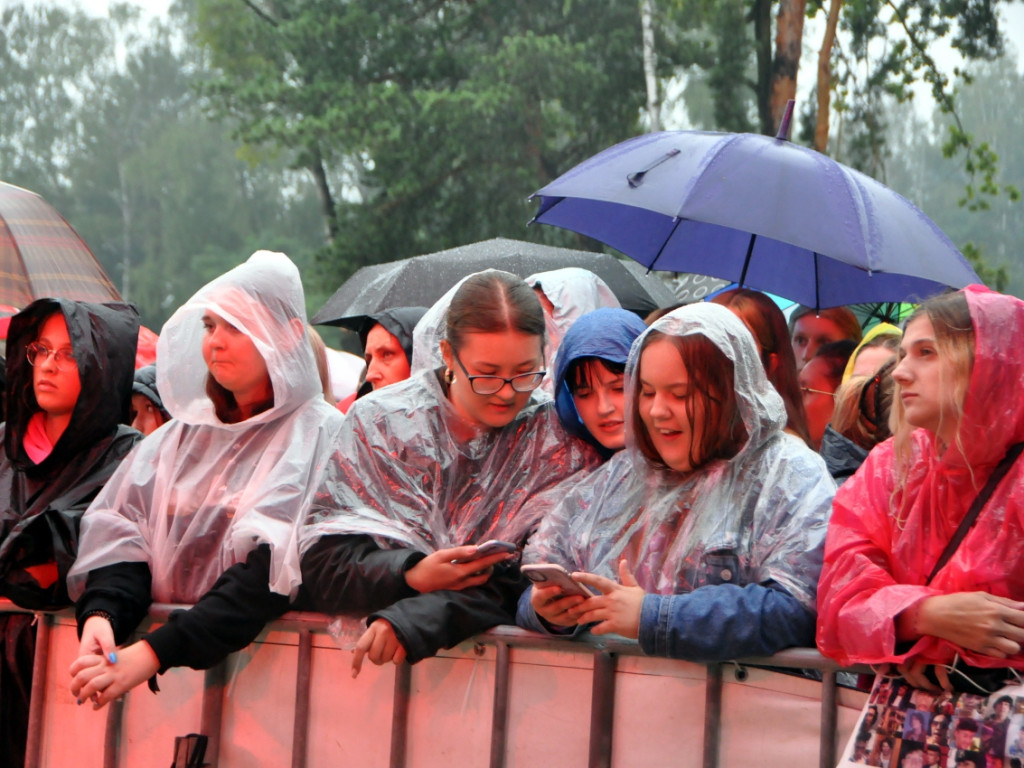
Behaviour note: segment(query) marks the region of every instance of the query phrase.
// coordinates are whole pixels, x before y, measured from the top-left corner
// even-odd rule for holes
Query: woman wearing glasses
[[[842,382],[843,373],[856,344],[848,339],[824,344],[800,371],[798,377],[811,445],[816,450],[820,449],[825,430],[832,418],[835,405],[834,394]]]
[[[39,299],[12,319],[8,338],[7,385],[8,420],[2,427],[3,443],[0,464],[0,595],[27,609],[52,609],[70,605],[65,579],[78,551],[79,521],[87,506],[141,436],[126,426],[139,322],[135,309],[121,304],[102,305],[59,299]],[[27,693],[30,689],[34,635],[31,615],[0,615],[0,765],[22,765],[28,710]]]
[[[599,460],[593,448],[562,430],[552,403],[534,396],[543,379],[545,321],[538,299],[523,280],[506,272],[490,270],[469,277],[423,318],[444,328],[438,349],[444,363],[357,401],[347,416],[327,483],[300,538],[304,588],[313,607],[328,614],[369,615],[368,628],[357,645],[352,670],[357,673],[364,654],[375,663],[418,661],[498,623],[512,623],[522,582],[512,553],[478,554],[476,545],[495,539],[520,545],[539,518],[544,505],[523,506],[531,497]],[[418,329],[416,343],[431,335]]]

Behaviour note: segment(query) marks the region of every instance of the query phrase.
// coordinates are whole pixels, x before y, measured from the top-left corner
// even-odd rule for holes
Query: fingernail
[[[115,652],[111,652],[108,654],[108,658],[111,664],[113,664],[117,662],[117,656]]]

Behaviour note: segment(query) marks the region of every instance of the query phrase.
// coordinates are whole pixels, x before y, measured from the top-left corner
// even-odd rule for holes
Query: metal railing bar
[[[42,746],[43,710],[46,694],[47,671],[49,659],[49,636],[51,617],[45,614],[36,614],[32,678],[29,709],[25,764],[26,768],[35,768],[39,766]]]
[[[411,693],[411,665],[404,662],[395,667],[395,678],[393,700],[393,709],[389,768],[405,768],[408,734],[408,718]]]
[[[310,706],[311,673],[312,653],[312,631],[304,630],[299,634],[298,657],[296,675],[296,694],[292,749],[292,768],[305,768],[307,760],[307,752]]]
[[[205,671],[204,686],[201,715],[200,733],[207,736],[208,740],[205,761],[211,768],[216,768],[219,756],[219,746],[222,728],[225,683],[226,685],[226,661],[223,661]]]
[[[819,768],[833,768],[837,761],[836,752],[838,713],[837,676],[834,671],[828,670],[823,673],[822,680],[821,711],[821,726],[819,756]]]
[[[614,710],[616,660],[614,654],[603,650],[594,653],[588,768],[611,768]]]
[[[509,644],[499,641],[496,645],[496,652],[494,694],[489,764],[490,768],[504,768],[506,761],[508,725],[510,660]]]
[[[123,721],[124,707],[124,697],[120,697],[110,703],[106,717],[104,735],[103,768],[117,768],[120,761],[120,740]]]
[[[707,665],[707,674],[705,696],[705,707],[702,768],[718,768],[719,762],[719,751],[721,727],[723,676],[723,666],[719,663],[712,663]]]

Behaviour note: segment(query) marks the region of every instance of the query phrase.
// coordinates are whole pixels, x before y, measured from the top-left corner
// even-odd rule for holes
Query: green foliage
[[[523,229],[532,209],[523,202],[527,195],[593,152],[635,134],[644,97],[636,5],[604,0],[523,6],[508,2],[436,2],[385,0],[326,3],[291,0],[253,11],[234,0],[200,0],[199,31],[221,76],[205,87],[214,114],[237,121],[237,136],[250,147],[295,149],[296,167],[325,169],[338,236],[320,258],[324,275],[336,282],[361,265],[393,259],[496,236],[566,241],[569,236],[546,229]]]
[[[188,7],[177,8],[170,21],[140,26],[138,8],[116,5],[108,19],[42,6],[13,6],[3,12],[0,44],[0,179],[36,190],[54,204],[82,235],[126,298],[138,304],[145,324],[157,330],[173,310],[203,283],[239,263],[257,248],[271,247],[288,252],[301,266],[310,266],[324,238],[311,185],[271,157],[256,167],[238,158],[226,128],[203,118],[195,85],[204,73],[201,53],[188,45]]]
[[[1024,240],[1024,219],[1020,211],[1019,195],[1011,188],[984,200],[985,206],[962,205],[963,189],[971,180],[964,168],[943,158],[943,147],[954,120],[937,108],[930,122],[921,122],[910,105],[888,104],[886,110],[893,126],[886,139],[892,151],[888,176],[893,187],[917,203],[950,237],[972,261],[972,265],[988,285],[1024,296],[1024,253],[1018,245]],[[1008,57],[978,65],[971,85],[958,83],[958,106],[965,118],[985,127],[989,151],[998,155],[1000,175],[1008,179],[1024,179],[1024,145],[1020,140],[1024,127],[1024,115],[1018,106],[1024,99],[1024,79],[1014,58]]]
[[[1012,200],[1018,195],[1015,186],[998,183],[997,156],[987,144],[965,128],[961,120],[956,89],[930,53],[939,42],[947,42],[967,64],[995,59],[1003,54],[1003,42],[998,22],[998,0],[854,0],[844,3],[840,26],[849,34],[850,48],[836,56],[836,108],[844,124],[850,128],[842,152],[849,152],[848,162],[872,175],[881,177],[887,157],[885,138],[888,126],[883,118],[883,97],[890,96],[901,102],[912,99],[914,83],[926,83],[939,109],[954,119],[942,148],[947,159],[961,156],[967,178],[961,204],[972,210],[986,210],[991,198],[1005,192]],[[964,67],[953,72],[963,86],[970,83],[971,75]]]

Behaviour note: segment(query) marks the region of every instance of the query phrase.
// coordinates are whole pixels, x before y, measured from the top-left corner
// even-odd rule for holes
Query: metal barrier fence
[[[545,636],[504,625],[473,638],[478,647],[495,646],[496,662],[490,742],[489,768],[506,768],[508,730],[510,649],[565,650],[570,642],[574,651],[589,649],[593,655],[588,768],[610,768],[611,760],[617,660],[623,656],[644,656],[636,643],[629,640],[596,638],[570,640]],[[821,673],[820,739],[817,762],[820,768],[831,768],[837,761],[837,672],[843,669],[813,649],[796,647],[766,658],[753,658],[706,665],[704,739],[701,765],[705,768],[718,768],[722,717],[723,680],[727,672],[742,682],[748,667],[815,670]],[[330,618],[316,613],[290,612],[273,624],[274,629],[298,633],[298,655],[291,763],[292,768],[306,768],[309,742],[311,667],[314,633],[326,633]],[[38,612],[36,650],[30,712],[26,768],[39,768],[41,761],[44,693],[47,687],[49,636],[55,615]],[[210,737],[206,760],[211,767],[217,765],[226,681],[226,666],[223,662],[205,673],[200,732]],[[394,682],[389,767],[402,768],[406,765],[408,717],[411,694],[411,667],[404,663],[397,668]],[[103,768],[118,768],[123,714],[123,701],[112,702],[106,720]],[[159,622],[181,606],[152,605],[149,619]],[[0,599],[0,612],[25,612]],[[865,667],[856,667],[853,672],[870,671]]]

